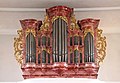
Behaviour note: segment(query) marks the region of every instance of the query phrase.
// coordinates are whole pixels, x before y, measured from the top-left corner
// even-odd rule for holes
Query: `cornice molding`
[[[46,8],[0,8],[0,12],[44,12]],[[74,11],[77,12],[91,11],[107,11],[120,10],[120,7],[95,7],[91,8],[74,8]]]

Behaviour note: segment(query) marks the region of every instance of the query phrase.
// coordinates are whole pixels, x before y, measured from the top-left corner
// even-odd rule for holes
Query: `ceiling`
[[[120,0],[0,0],[0,8],[47,8],[57,5],[64,5],[75,8],[86,8],[101,7],[116,7],[120,6]]]
[[[96,18],[100,18],[101,20],[100,28],[101,26],[105,31],[105,33],[110,32],[117,33],[115,32],[120,33],[120,28],[119,30],[120,22],[120,14],[119,16],[120,10],[120,0],[0,0],[0,34],[16,34],[16,30],[21,29],[18,27],[21,27],[19,21],[19,20],[29,18],[41,19],[42,21],[44,18],[45,12],[44,13],[43,10],[45,11],[45,9],[48,8],[58,5],[63,5],[76,9],[77,13],[75,13],[77,18],[80,19],[87,17],[87,18],[89,17]],[[96,10],[94,11],[92,10]],[[96,11],[97,10],[97,13]]]

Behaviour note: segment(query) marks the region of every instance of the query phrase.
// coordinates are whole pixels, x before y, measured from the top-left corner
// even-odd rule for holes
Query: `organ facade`
[[[23,74],[24,79],[33,78],[92,78],[96,79],[98,75],[98,71],[100,66],[100,64],[103,60],[106,54],[105,52],[106,48],[106,42],[105,37],[102,37],[102,30],[98,29],[99,19],[94,19],[90,18],[79,20],[77,21],[74,14],[73,8],[71,8],[64,6],[56,6],[45,10],[47,11],[44,20],[44,21],[33,19],[28,19],[20,20],[20,21],[22,28],[21,30],[18,30],[18,37],[14,38],[14,47],[16,60],[20,63]]]

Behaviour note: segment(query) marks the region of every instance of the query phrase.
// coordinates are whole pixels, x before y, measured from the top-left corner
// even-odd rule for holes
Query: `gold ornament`
[[[18,38],[14,38],[14,48],[15,54],[14,52],[15,57],[19,64],[22,64],[23,62],[23,35],[22,30],[18,30],[17,32],[19,36]]]
[[[76,24],[76,20],[75,15],[72,15],[71,18],[70,30],[79,29],[79,27],[77,23]]]
[[[39,31],[40,33],[40,34],[44,35],[42,33],[47,31],[50,30],[49,25],[50,27],[49,21],[50,23],[48,16],[46,15],[44,20],[42,26],[41,26]]]
[[[94,32],[90,29],[85,29],[84,34],[84,38],[86,36],[89,31],[94,38]]]
[[[102,63],[106,55],[106,37],[102,37],[102,30],[101,29],[97,29],[97,36],[96,43],[97,55],[96,60],[98,64]]]
[[[35,38],[35,32],[36,34],[35,29],[29,28],[27,28],[26,31],[26,36],[30,33],[32,33],[34,36]]]
[[[62,16],[54,16],[52,19],[52,24],[56,19],[60,18],[66,22],[67,24],[68,22],[68,21],[66,17]]]

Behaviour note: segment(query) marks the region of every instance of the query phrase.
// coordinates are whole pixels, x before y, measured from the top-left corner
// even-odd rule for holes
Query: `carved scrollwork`
[[[35,29],[29,28],[27,28],[26,31],[26,36],[31,32],[34,36],[35,38],[35,32],[36,34]]]
[[[49,33],[47,32],[51,32],[49,26],[50,26],[49,21],[49,19],[47,15],[45,17],[42,25],[39,32],[43,35],[44,33],[44,35]]]
[[[56,19],[60,18],[66,22],[67,24],[68,22],[68,21],[66,17],[62,16],[54,16],[52,19],[52,24]]]
[[[18,30],[17,32],[19,36],[18,38],[14,38],[14,50],[15,52],[14,53],[15,57],[19,64],[22,64],[23,60],[23,35],[22,30]]]
[[[97,55],[96,60],[99,65],[101,62],[103,62],[104,59],[106,55],[106,37],[102,37],[102,30],[101,29],[97,29],[97,39],[96,43]]]

